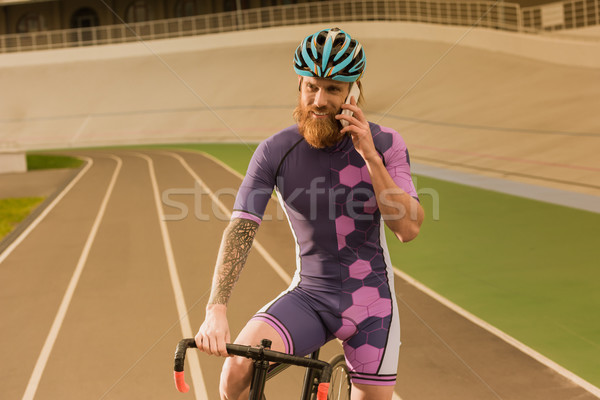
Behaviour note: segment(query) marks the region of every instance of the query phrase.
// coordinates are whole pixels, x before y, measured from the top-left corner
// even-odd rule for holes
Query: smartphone
[[[360,90],[358,85],[355,81],[351,86],[349,94],[345,102],[345,104],[350,104],[351,100],[351,97],[354,97],[357,103],[360,95]],[[343,109],[345,110],[342,110],[342,114],[352,116],[353,112],[347,109]],[[343,127],[345,127],[349,125],[348,121],[342,119],[340,121]]]

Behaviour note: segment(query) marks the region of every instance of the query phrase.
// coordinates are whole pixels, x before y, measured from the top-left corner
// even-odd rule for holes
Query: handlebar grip
[[[183,339],[178,343],[175,354],[174,369],[174,378],[176,387],[179,392],[186,393],[189,391],[189,385],[185,382],[184,373],[184,366],[186,350],[189,348],[193,348],[197,347],[194,338],[190,338],[188,339]]]
[[[327,400],[327,396],[329,391],[329,385],[331,385],[327,382],[328,383],[321,383],[318,385],[317,400]]]
[[[179,371],[174,371],[174,378],[176,387],[178,391],[182,393],[186,393],[189,391],[190,387],[185,381],[184,375],[184,371],[177,372]]]

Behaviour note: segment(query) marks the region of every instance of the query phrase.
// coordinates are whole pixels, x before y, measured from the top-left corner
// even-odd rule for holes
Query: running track
[[[241,177],[209,158],[189,152],[123,150],[74,152],[89,162],[38,218],[0,255],[0,283],[2,326],[0,333],[0,392],[3,399],[192,399],[217,399],[218,372],[223,359],[189,352],[186,375],[193,388],[187,395],[177,393],[172,382],[172,354],[179,338],[193,335],[202,321],[218,246]],[[398,275],[395,284],[399,302],[403,340],[396,393],[402,400],[462,400],[513,399],[534,400],[595,399],[599,398],[447,307]],[[229,305],[230,327],[234,336],[257,308],[286,288],[295,267],[293,240],[286,220],[264,221],[256,240],[260,245],[253,250]],[[293,399],[303,375],[299,370],[279,375],[266,389],[269,399]],[[329,358],[341,348],[336,341],[327,346],[322,356]],[[277,202],[271,202],[266,213],[277,217]],[[187,219],[181,217],[187,207]],[[212,199],[208,191],[218,194]]]

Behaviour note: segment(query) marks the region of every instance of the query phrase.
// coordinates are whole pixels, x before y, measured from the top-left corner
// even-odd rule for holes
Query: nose
[[[316,94],[315,93],[314,102],[313,100],[314,105],[320,108],[325,107],[327,104],[327,98],[326,93],[322,90],[318,90]]]

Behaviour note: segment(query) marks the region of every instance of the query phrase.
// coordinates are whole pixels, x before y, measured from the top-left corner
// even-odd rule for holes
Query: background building
[[[26,33],[53,30],[80,28],[87,28],[97,26],[119,24],[123,22],[131,23],[192,16],[264,7],[322,1],[328,0],[178,0],[174,1],[162,0],[74,0],[70,1],[58,0],[0,0],[0,35],[5,34]],[[552,3],[552,0],[516,0],[508,2],[517,4],[521,7],[529,7]],[[595,0],[580,0],[577,8],[595,8]],[[465,0],[469,2],[477,3],[475,0]]]
[[[306,2],[306,0],[188,0],[167,1],[169,0],[75,0],[71,1],[55,0],[7,0],[0,2],[0,34],[23,33],[50,30],[93,27],[93,26],[118,24],[124,21],[129,23],[214,13],[244,9]]]

